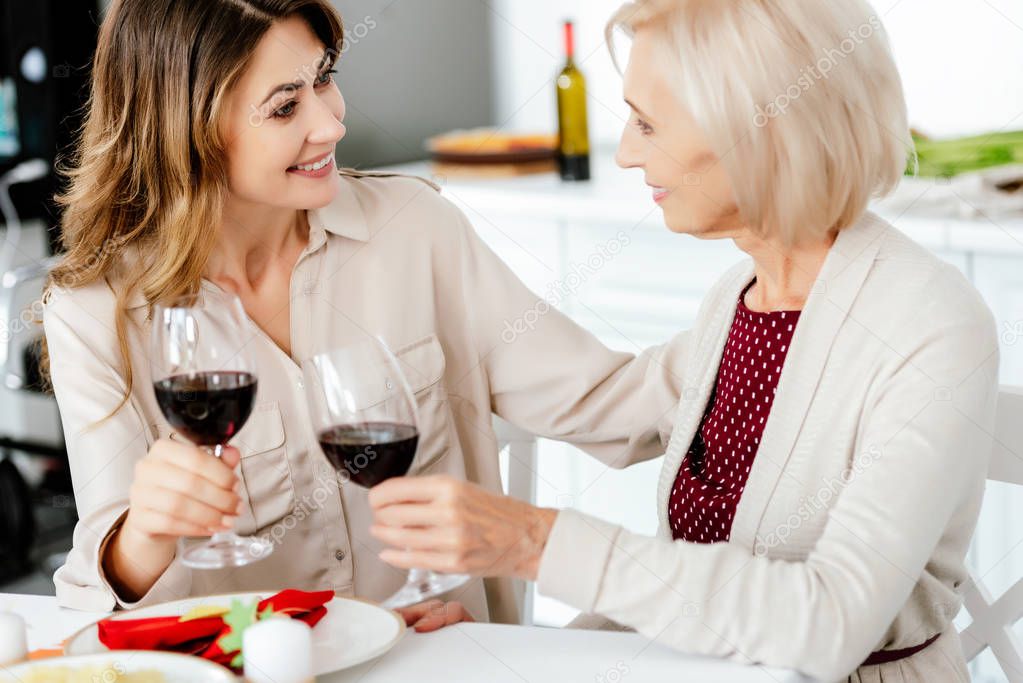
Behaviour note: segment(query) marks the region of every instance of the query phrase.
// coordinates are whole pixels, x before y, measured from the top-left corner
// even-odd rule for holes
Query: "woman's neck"
[[[282,259],[294,261],[308,243],[309,231],[307,211],[291,209],[269,210],[265,207],[244,207],[232,206],[225,209],[216,244],[207,264],[206,277],[215,282],[229,282],[255,290],[268,270]]]
[[[748,234],[735,239],[736,245],[754,259],[755,283],[746,293],[745,305],[753,311],[764,312],[783,310],[802,310],[835,238],[833,234],[814,242],[784,247],[776,241]]]

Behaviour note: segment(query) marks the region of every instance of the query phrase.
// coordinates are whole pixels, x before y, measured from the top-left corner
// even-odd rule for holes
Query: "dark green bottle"
[[[586,85],[585,78],[574,62],[574,42],[573,23],[567,20],[564,25],[565,37],[566,64],[557,78],[557,89],[559,124],[559,166],[562,179],[570,181],[590,180],[590,150],[588,128]]]

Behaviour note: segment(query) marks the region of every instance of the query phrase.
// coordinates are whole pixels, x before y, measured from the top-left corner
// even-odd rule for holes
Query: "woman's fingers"
[[[393,504],[418,503],[428,503],[444,497],[454,497],[461,482],[445,475],[436,475],[419,477],[398,477],[389,479],[370,490],[368,498],[371,508],[377,510]]]
[[[164,439],[157,443],[161,448],[154,448],[153,453],[156,459],[200,476],[206,479],[216,486],[229,490],[233,488],[237,480],[233,467],[226,462],[207,453],[198,447],[177,443],[169,439]],[[234,459],[233,453],[230,459]]]
[[[479,576],[513,576],[533,581],[558,511],[537,508],[512,498],[491,493],[476,485],[440,479],[433,484],[437,498],[431,503],[394,503],[374,510],[374,523],[370,533],[390,547],[378,556],[384,561],[400,568],[420,568],[452,573],[466,573]]]
[[[160,487],[201,501],[211,507],[215,508],[225,515],[238,515],[240,511],[240,496],[232,489],[226,489],[214,483],[200,473],[183,469],[167,461],[158,461],[153,463],[152,481],[159,482]]]
[[[419,604],[397,610],[405,620],[406,626],[412,626],[422,619],[433,610],[443,606],[443,601],[439,600],[430,600]]]
[[[451,602],[437,604],[413,625],[417,633],[431,632],[447,626],[462,622],[471,622],[475,621],[465,608],[459,602]]]
[[[236,489],[239,480],[233,469],[241,456],[236,449],[228,447],[219,459],[196,447],[165,438],[153,443],[146,457],[136,463],[129,496],[129,510],[124,530],[155,538],[165,539],[183,536],[206,535],[230,529],[243,507]]]
[[[147,535],[176,537],[185,536],[207,536],[220,529],[212,529],[178,519],[164,513],[144,508],[136,508],[131,511],[135,522],[135,529]]]
[[[220,460],[224,465],[233,471],[234,467],[240,462],[241,456],[240,451],[233,446],[225,446],[223,449]]]
[[[429,527],[448,522],[443,512],[433,505],[417,503],[389,505],[377,510],[374,515],[374,522],[378,525],[392,527]]]
[[[420,604],[398,610],[405,620],[407,626],[414,627],[417,632],[422,633],[434,631],[446,626],[461,622],[475,622],[472,616],[459,601],[446,603],[440,600],[431,600]]]
[[[370,534],[391,546],[414,550],[421,549],[446,550],[468,550],[467,543],[463,540],[463,535],[458,529],[444,527],[435,529],[429,528],[413,528],[375,525],[370,528]]]
[[[407,550],[387,549],[378,554],[381,560],[395,567],[406,569],[411,569],[415,568],[428,569],[444,573],[464,573],[473,574],[474,572],[467,562],[458,558],[456,554],[449,552],[442,552],[422,550]]]
[[[150,490],[140,505],[146,509],[186,523],[208,529],[225,529],[230,528],[234,521],[236,515],[226,515],[218,509],[188,495],[167,489],[156,488]]]

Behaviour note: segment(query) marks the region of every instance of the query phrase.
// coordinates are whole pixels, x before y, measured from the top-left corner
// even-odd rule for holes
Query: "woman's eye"
[[[325,85],[329,83],[333,80],[333,74],[337,74],[337,71],[332,69],[325,72],[318,77],[316,81],[316,85]]]
[[[291,101],[275,111],[272,117],[279,119],[288,118],[292,116],[297,106],[297,102]]]
[[[636,118],[636,125],[637,127],[643,135],[649,135],[653,133],[653,130],[651,126],[641,119]]]
[[[273,112],[272,117],[276,119],[287,119],[294,115],[295,110],[298,106],[298,102],[293,100]],[[318,76],[314,83],[314,87],[320,87],[329,84],[333,79],[333,74],[337,74],[337,70],[329,70]]]

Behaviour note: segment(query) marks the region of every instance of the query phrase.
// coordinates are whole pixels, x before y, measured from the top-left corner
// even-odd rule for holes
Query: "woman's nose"
[[[310,142],[318,144],[337,143],[346,136],[347,129],[343,122],[346,109],[342,98],[340,107],[334,106],[330,103],[322,100],[318,100],[320,104],[318,108],[317,117],[314,128],[309,137]]]
[[[623,169],[641,167],[642,164],[636,153],[635,149],[628,140],[628,132],[622,134],[622,136],[615,154],[615,161],[617,165]]]

